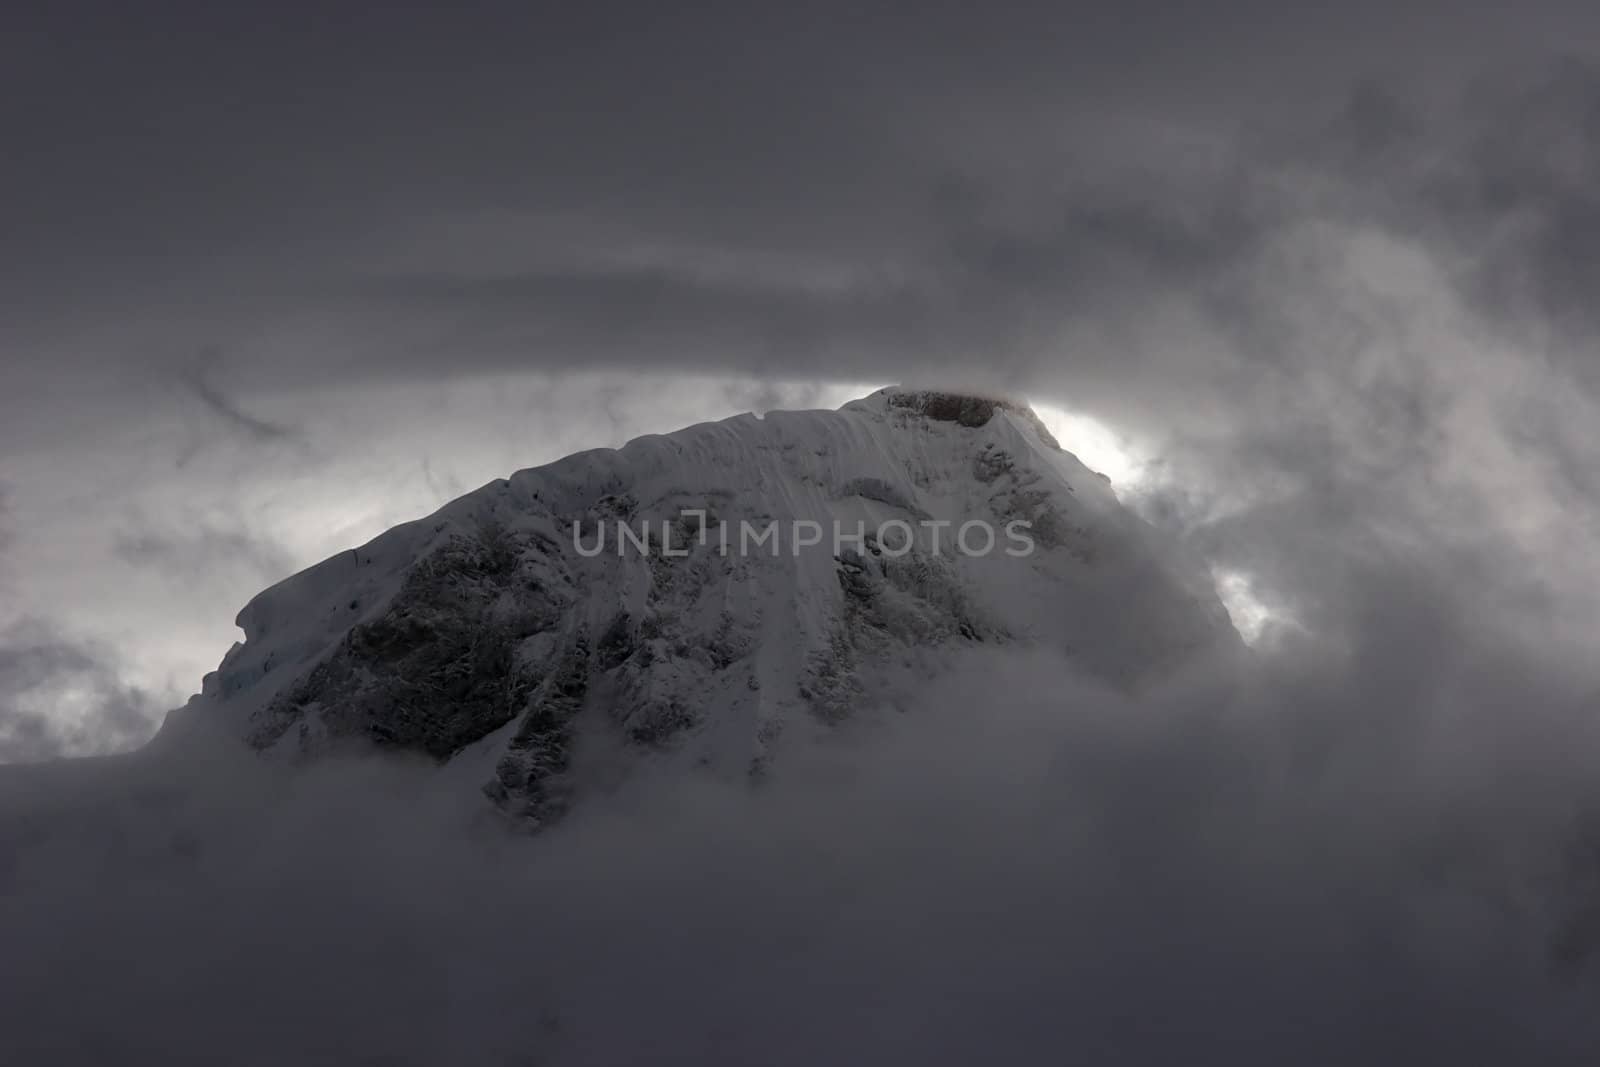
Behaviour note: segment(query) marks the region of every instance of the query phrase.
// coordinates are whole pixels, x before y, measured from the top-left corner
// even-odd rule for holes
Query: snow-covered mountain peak
[[[976,394],[886,388],[836,410],[744,415],[575,455],[498,480],[263,591],[238,615],[245,637],[162,732],[168,744],[207,723],[278,757],[303,758],[356,742],[409,750],[476,771],[497,804],[540,819],[562,809],[593,775],[649,755],[759,773],[789,740],[895,703],[897,677],[936,674],[975,645],[1038,644],[1072,655],[1084,669],[1123,685],[1171,668],[1196,652],[1237,640],[1205,572],[1120,505],[1103,480],[1062,449],[1026,404]]]

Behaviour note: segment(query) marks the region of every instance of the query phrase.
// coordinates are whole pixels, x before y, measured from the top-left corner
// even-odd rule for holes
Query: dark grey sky
[[[1088,304],[1103,319],[1125,301],[1253,265],[1262,241],[1313,212],[1464,234],[1544,194],[1553,160],[1504,158],[1581,130],[1594,72],[1555,66],[1558,50],[1581,55],[1590,22],[1582,8],[1349,5],[876,5],[596,5],[289,5],[59,6],[11,15],[6,47],[4,217],[8,345],[61,373],[180,362],[219,347],[248,383],[436,376],[481,366],[692,365],[836,375],[984,359],[1018,379],[1045,379],[1073,358],[1049,335]],[[1545,129],[1527,127],[1524,107],[1549,112]],[[1582,249],[1541,247],[1533,251],[1575,260]],[[1303,167],[1336,184],[1314,189]]]
[[[1596,275],[1600,254],[1600,19],[1588,4],[695,4],[289,4],[12,5],[0,33],[0,616],[0,694],[31,753],[95,746],[87,721],[121,724],[181,697],[226,647],[234,609],[265,583],[506,470],[745,407],[837,400],[842,384],[954,379],[1013,390],[1095,415],[1164,461],[1145,506],[1226,567],[1246,572],[1323,635],[1356,625],[1355,546],[1432,546],[1506,587],[1498,600],[1534,620],[1581,619],[1599,601],[1583,563],[1596,544]]]

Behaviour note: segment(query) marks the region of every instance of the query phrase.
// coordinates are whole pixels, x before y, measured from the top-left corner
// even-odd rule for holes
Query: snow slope
[[[1125,686],[1170,669],[1200,650],[1235,646],[1237,638],[1204,570],[1118,504],[1106,481],[1060,447],[1026,405],[944,393],[884,389],[837,410],[745,415],[583,453],[494,482],[263,591],[237,617],[245,634],[186,707],[171,714],[156,744],[169,746],[219,727],[274,755],[301,759],[357,742],[410,750],[465,767],[502,808],[541,819],[561,811],[590,777],[621,773],[637,758],[667,755],[731,773],[760,773],[794,733],[816,732],[871,707],[895,707],[896,672],[937,675],[953,646],[990,643],[1042,646],[1070,653],[1085,670]],[[619,524],[651,541],[623,538]]]

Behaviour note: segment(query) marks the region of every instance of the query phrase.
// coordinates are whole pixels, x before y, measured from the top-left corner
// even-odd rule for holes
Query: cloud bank
[[[1595,726],[1574,680],[1541,672],[1479,621],[1435,617],[1419,603],[1419,617],[1378,615],[1339,665],[1284,648],[1243,672],[1205,667],[1132,696],[1102,689],[1050,655],[977,651],[892,711],[867,709],[824,746],[791,750],[762,787],[663,770],[592,797],[553,832],[528,838],[486,818],[471,790],[445,772],[369,759],[284,772],[224,746],[171,763],[152,755],[7,769],[0,892],[5,1027],[11,1047],[31,1063],[151,1062],[592,1064],[1038,1061],[1047,1057],[1133,1064],[1193,1058],[1243,1063],[1590,1062],[1600,1036],[1594,1020],[1596,851]],[[1437,636],[1422,656],[1393,650],[1424,621]]]

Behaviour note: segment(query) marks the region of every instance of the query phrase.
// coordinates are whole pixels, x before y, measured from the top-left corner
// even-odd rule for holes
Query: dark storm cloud
[[[359,9],[337,20],[291,5],[269,20],[223,9],[132,19],[114,8],[74,21],[41,11],[21,19],[8,124],[21,147],[13,183],[15,276],[48,314],[68,300],[75,330],[96,319],[185,344],[210,337],[250,352],[259,385],[353,375],[368,380],[523,366],[689,366],[874,378],[926,370],[928,361],[1036,382],[1056,377],[1063,326],[1122,333],[1142,303],[1258,265],[1259,239],[1307,205],[1266,184],[1284,168],[1244,130],[1319,130],[1309,165],[1342,182],[1400,143],[1482,144],[1449,196],[1492,199],[1505,153],[1475,127],[1523,128],[1517,108],[1409,106],[1430,82],[1484,65],[1533,55],[1571,10],[1548,4],[1508,21],[1487,10],[1354,5],[1287,16],[1276,4],[1232,4],[1202,16],[1166,5],[1115,7],[1022,4],[981,11],[951,4],[858,11],[709,5],[673,14],[634,4],[545,11],[469,3],[445,16]],[[439,233],[472,218],[489,220],[466,254],[478,276],[443,273]],[[869,281],[828,292],[760,276],[762,260],[802,272],[865,273]],[[332,323],[337,339],[309,347],[271,339],[288,319]],[[1326,126],[1352,82],[1371,73],[1397,81],[1393,91],[1364,90],[1338,130]],[[657,263],[594,269],[593,255],[628,258],[643,244],[660,249]],[[100,337],[70,357],[91,364],[125,358]],[[1549,227],[1550,256],[1575,257],[1573,227]],[[711,279],[696,260],[710,248],[730,263]],[[239,397],[212,397],[259,431]],[[567,227],[551,254],[551,236],[529,218]],[[1557,90],[1556,104],[1571,114],[1575,90]]]
[[[1333,121],[1315,126],[1313,134],[1280,140],[1272,155],[1319,188],[1321,208],[1342,221],[1376,226],[1396,235],[1420,241],[1451,265],[1464,298],[1491,324],[1523,342],[1563,351],[1581,346],[1596,326],[1590,299],[1596,250],[1600,248],[1600,204],[1591,179],[1600,161],[1600,67],[1590,54],[1552,52],[1539,63],[1513,66],[1489,64],[1439,99],[1423,100],[1374,82],[1357,87]]]
[[[840,210],[772,188],[761,206],[776,228],[752,219],[743,233],[719,239],[705,191],[670,205],[628,204],[606,225],[585,223],[597,207],[580,205],[554,238],[511,205],[500,241],[485,236],[480,252],[503,266],[443,274],[427,261],[463,255],[425,235],[399,257],[356,241],[339,269],[312,261],[295,281],[298,305],[272,282],[267,291],[324,327],[337,352],[274,337],[259,315],[241,320],[240,364],[249,389],[347,379],[400,381],[518,368],[645,367],[865,378],[965,375],[1100,398],[1136,380],[1167,406],[1198,390],[1213,399],[1234,389],[1236,376],[1274,371],[1316,345],[1357,346],[1371,323],[1333,321],[1344,281],[1331,266],[1288,260],[1281,244],[1310,219],[1349,229],[1375,227],[1453,258],[1472,253],[1475,235],[1503,234],[1532,207],[1489,208],[1474,190],[1501,180],[1467,150],[1499,135],[1449,104],[1430,122],[1411,118],[1397,99],[1367,87],[1344,112],[1318,108],[1308,124],[1319,133],[1285,149],[1280,139],[1227,133],[1197,151],[1199,163],[1146,144],[1124,158],[1090,149],[1057,161],[1019,133],[1017,174],[950,160],[918,144],[894,161],[902,187],[891,195],[868,180],[870,194],[894,201],[877,219],[863,202]],[[1575,309],[1582,237],[1571,208],[1557,203],[1526,239],[1513,230],[1481,265],[1456,276],[1462,293],[1497,332],[1540,323],[1543,307]],[[202,375],[190,387],[222,418],[265,441],[288,429],[258,418]],[[1280,312],[1285,300],[1326,302],[1325,327],[1312,335]],[[1579,244],[1566,269],[1540,234]],[[816,222],[802,239],[784,223],[790,214]],[[1465,175],[1436,173],[1429,161],[1441,154]]]
[[[1566,62],[1545,80],[1518,94],[1502,97],[1481,94],[1481,105],[1490,117],[1468,146],[1462,173],[1451,173],[1426,191],[1443,218],[1439,228],[1454,239],[1452,245],[1478,257],[1468,276],[1470,291],[1492,321],[1510,322],[1516,341],[1552,349],[1579,372],[1590,389],[1597,385],[1595,361],[1587,357],[1599,325],[1592,295],[1600,278],[1600,198],[1593,179],[1600,162],[1600,68],[1592,63]]]
[[[857,270],[846,247],[825,256],[783,249],[721,249],[727,265],[711,273],[696,246],[667,244],[651,264],[628,263],[622,246],[613,265],[566,264],[476,278],[422,273],[398,273],[367,283],[341,312],[350,332],[365,318],[404,325],[395,343],[373,357],[390,376],[432,377],[466,364],[480,368],[616,366],[852,378],[971,376],[1021,387],[1077,371],[1087,379],[1121,376],[1129,361],[1151,376],[1169,366],[1167,353],[1125,348],[1117,353],[1067,350],[1061,335],[1080,324],[1112,335],[1158,302],[1180,298],[1200,304],[1218,320],[1231,314],[1235,333],[1246,332],[1235,290],[1255,276],[1263,243],[1284,218],[1284,208],[1246,172],[1183,175],[1107,174],[1094,167],[1054,188],[1014,190],[955,175],[916,178],[907,195],[922,205],[879,255],[881,266]],[[380,373],[376,364],[358,356],[348,373]],[[763,255],[789,269],[764,271]],[[596,242],[616,239],[597,230]]]

